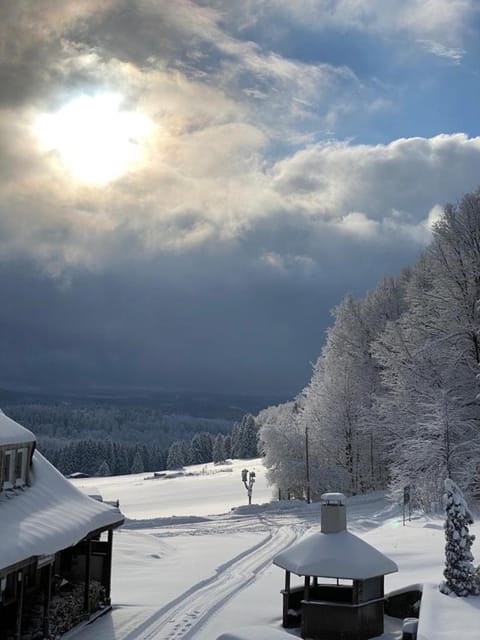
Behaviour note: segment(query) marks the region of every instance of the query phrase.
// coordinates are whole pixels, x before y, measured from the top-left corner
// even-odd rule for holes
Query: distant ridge
[[[159,409],[166,414],[210,418],[220,418],[230,420],[237,420],[247,413],[255,414],[265,407],[287,401],[286,396],[267,395],[219,394],[200,392],[176,391],[161,391],[134,389],[120,389],[108,388],[67,390],[63,389],[12,389],[0,388],[0,407],[7,405],[39,404],[46,405],[67,404],[75,407],[86,406],[128,406],[149,407]]]

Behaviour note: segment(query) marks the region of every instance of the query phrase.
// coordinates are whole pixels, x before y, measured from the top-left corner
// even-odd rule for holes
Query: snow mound
[[[195,524],[211,521],[207,518],[199,516],[172,516],[170,517],[162,517],[142,520],[130,519],[125,519],[124,529],[143,529],[152,528],[175,525]]]
[[[218,636],[217,640],[284,640],[287,638],[292,638],[292,634],[280,630],[265,626],[252,626],[248,627],[244,627],[233,632],[224,633]]]
[[[450,640],[455,637],[464,640],[478,640],[479,636],[480,604],[480,596],[471,596],[464,598],[453,595],[445,595],[440,592],[437,584],[424,584],[417,640]]]

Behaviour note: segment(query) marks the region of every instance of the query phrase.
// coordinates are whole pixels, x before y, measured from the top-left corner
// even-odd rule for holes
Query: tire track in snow
[[[266,538],[217,568],[215,575],[201,581],[160,609],[127,634],[123,640],[176,640],[193,638],[196,631],[205,623],[208,618],[241,590],[255,580],[256,576],[271,563],[273,557],[296,539],[298,535],[296,527],[284,526],[271,528]]]

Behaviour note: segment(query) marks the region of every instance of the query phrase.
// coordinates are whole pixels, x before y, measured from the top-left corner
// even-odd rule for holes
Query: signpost
[[[408,520],[411,521],[411,485],[405,485],[403,491],[403,526],[405,526],[406,514],[406,508],[408,504]]]
[[[251,505],[252,493],[253,487],[255,480],[256,475],[254,471],[248,471],[248,469],[243,469],[241,472],[241,477],[247,491],[248,499],[248,504]]]

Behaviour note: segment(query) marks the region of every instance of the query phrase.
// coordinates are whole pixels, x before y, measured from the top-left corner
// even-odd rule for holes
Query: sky
[[[480,93],[480,6],[473,0],[52,0],[23,0],[0,5],[0,386],[11,388],[131,388],[295,396],[307,382],[331,321],[330,309],[348,293],[361,296],[381,278],[413,262],[429,241],[432,226],[445,205],[480,186],[480,138],[478,108]]]

